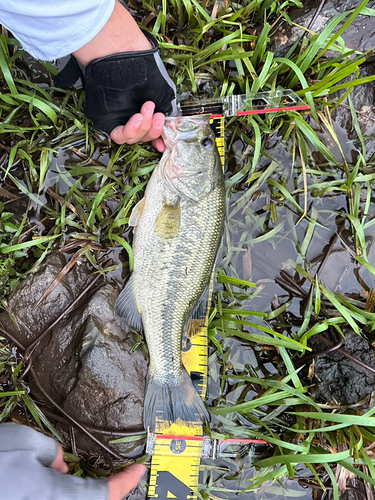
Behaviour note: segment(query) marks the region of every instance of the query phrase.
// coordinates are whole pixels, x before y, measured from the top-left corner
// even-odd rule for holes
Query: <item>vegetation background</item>
[[[202,468],[201,498],[228,498],[243,492],[245,498],[311,498],[310,485],[315,494],[338,500],[350,473],[364,480],[369,499],[375,482],[373,446],[375,421],[372,398],[347,406],[313,397],[313,365],[308,369],[313,337],[333,330],[340,337],[351,331],[373,344],[374,315],[372,233],[375,221],[373,204],[374,164],[371,141],[361,127],[361,113],[354,104],[356,91],[374,81],[375,76],[363,70],[372,62],[373,51],[345,45],[345,33],[358,18],[373,20],[375,13],[365,0],[330,20],[319,33],[304,26],[286,54],[278,57],[272,41],[282,26],[295,25],[290,16],[304,5],[298,0],[245,0],[240,3],[224,0],[129,1],[129,7],[134,17],[157,36],[164,61],[181,94],[201,98],[291,88],[310,105],[310,111],[257,115],[228,120],[226,128],[228,220],[210,320],[210,370],[209,401],[214,418],[208,433],[213,437],[264,437],[273,445],[252,456],[206,463]],[[0,40],[0,170],[0,305],[6,309],[8,296],[25,277],[37,269],[51,251],[65,248],[70,265],[83,258],[103,274],[122,266],[132,267],[131,237],[127,225],[132,208],[140,198],[160,156],[149,145],[117,146],[93,129],[83,112],[84,94],[81,89],[61,90],[35,82],[25,55],[18,42],[3,30]],[[3,334],[0,343],[0,422],[25,413],[30,424],[49,434],[60,435],[29,392],[27,377],[21,380],[22,358]],[[97,457],[66,455],[72,474],[107,475],[111,468]],[[351,289],[330,285],[329,274],[337,272],[334,261],[324,268],[336,244],[347,257]],[[122,248],[127,260],[102,269],[100,258],[112,249]],[[347,130],[337,120],[341,109],[347,111]],[[58,72],[52,64],[42,63],[51,76]],[[46,177],[50,180],[55,176],[54,189],[46,186]],[[65,194],[58,193],[62,182],[69,186]],[[287,482],[292,477],[303,478],[304,482]]]

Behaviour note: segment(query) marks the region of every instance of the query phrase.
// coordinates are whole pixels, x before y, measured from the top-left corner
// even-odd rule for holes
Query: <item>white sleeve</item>
[[[98,34],[105,25],[113,12],[116,0],[0,0],[0,23],[12,32],[15,37],[21,42],[23,48],[37,59],[50,60],[67,55],[82,47]]]

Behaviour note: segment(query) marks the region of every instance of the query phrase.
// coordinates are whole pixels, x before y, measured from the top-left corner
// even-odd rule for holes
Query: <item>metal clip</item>
[[[211,447],[212,449],[211,443],[211,439],[207,436],[205,436],[203,441],[202,454],[202,458],[209,458],[211,453]]]
[[[150,433],[150,431],[148,434],[146,446],[146,453],[149,455],[153,455],[155,446],[155,439],[156,437],[154,433]]]

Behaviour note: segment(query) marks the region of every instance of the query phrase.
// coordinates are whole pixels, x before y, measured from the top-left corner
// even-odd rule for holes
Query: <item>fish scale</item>
[[[149,228],[155,226],[156,219],[161,209],[164,196],[163,183],[156,177],[155,182],[150,181],[147,195],[154,201],[148,212],[144,213],[143,225],[137,229],[133,246],[134,254],[138,256],[134,268],[134,287],[141,290],[137,295],[137,305],[141,311],[143,324],[150,355],[150,372],[160,380],[165,381],[171,372],[177,378],[181,373],[181,336],[190,304],[197,301],[207,285],[210,278],[222,227],[222,218],[217,213],[223,214],[224,198],[223,188],[214,191],[198,203],[181,200],[181,222],[179,236],[171,242],[166,241]],[[144,288],[144,283],[149,283],[149,287]],[[204,220],[198,215],[205,214]],[[153,291],[150,295],[150,287]]]

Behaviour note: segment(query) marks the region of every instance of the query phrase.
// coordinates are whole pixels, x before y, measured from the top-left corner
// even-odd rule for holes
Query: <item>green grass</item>
[[[372,339],[375,316],[371,299],[371,280],[375,270],[369,259],[374,181],[373,160],[366,153],[366,140],[362,135],[350,92],[375,77],[361,78],[359,70],[372,53],[346,48],[341,35],[359,14],[374,15],[362,1],[355,10],[332,20],[320,35],[313,33],[285,57],[276,57],[268,50],[278,16],[289,21],[289,9],[300,2],[256,0],[239,4],[228,1],[216,5],[214,1],[180,0],[158,2],[150,0],[140,6],[139,19],[155,14],[153,30],[159,40],[164,61],[180,92],[191,91],[198,98],[291,88],[311,106],[311,113],[279,113],[228,120],[226,131],[227,155],[228,222],[224,236],[224,249],[216,287],[210,326],[210,400],[214,417],[209,433],[213,436],[259,437],[268,439],[273,446],[254,462],[259,470],[247,478],[245,461],[241,467],[227,458],[225,467],[203,466],[202,499],[245,490],[247,496],[266,483],[269,492],[278,491],[275,481],[298,474],[298,464],[305,464],[319,485],[328,474],[335,500],[339,497],[334,475],[337,464],[375,485],[374,459],[366,449],[375,439],[372,412],[360,407],[331,407],[313,399],[306,371],[294,369],[294,362],[309,351],[308,339],[332,326],[340,333],[345,326]],[[9,197],[0,204],[0,297],[2,308],[18,282],[39,266],[50,250],[85,241],[82,253],[98,269],[96,248],[123,247],[130,270],[133,262],[128,226],[129,217],[160,157],[149,145],[117,146],[92,129],[83,112],[83,92],[35,86],[15,65],[22,51],[11,52],[17,41],[0,36],[0,68],[3,76],[0,92],[1,133],[6,157],[1,161],[2,188],[23,198],[26,215],[7,209],[15,204]],[[336,218],[345,223],[345,234],[340,240],[360,273],[367,272],[361,298],[331,290],[322,284],[313,263],[337,229]],[[10,378],[9,388],[0,393],[0,422],[20,404],[35,424],[45,432],[58,435],[18,378],[21,367],[11,354],[10,347],[0,344],[0,373]],[[330,116],[347,96],[360,150],[354,163],[348,161],[348,145],[341,142]],[[304,316],[295,314],[300,300],[297,295],[280,292],[274,304],[274,281],[283,266],[310,293]],[[72,474],[107,475],[106,468],[94,469],[90,463],[68,454]],[[40,217],[49,220],[42,230],[30,222],[27,214],[30,207],[38,207]],[[243,345],[258,363],[253,366],[243,356]],[[46,192],[46,177],[53,179],[53,192]],[[336,58],[328,60],[323,55],[333,50]],[[63,151],[70,160],[61,161]],[[258,396],[249,398],[249,390]]]

